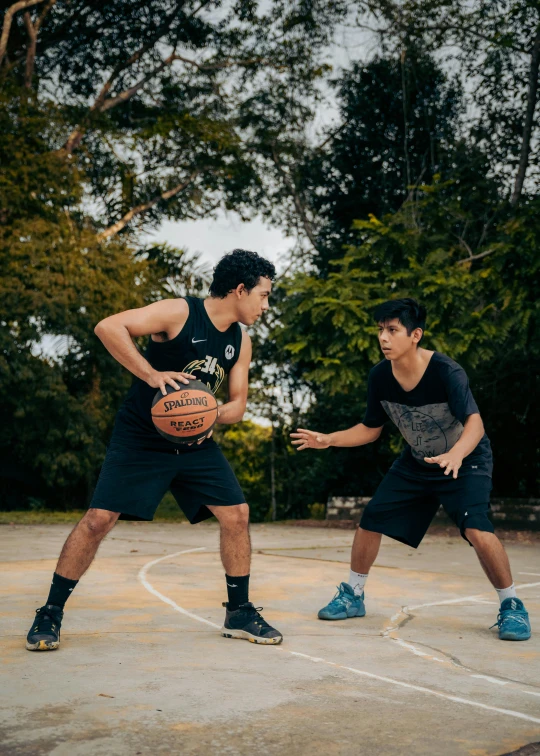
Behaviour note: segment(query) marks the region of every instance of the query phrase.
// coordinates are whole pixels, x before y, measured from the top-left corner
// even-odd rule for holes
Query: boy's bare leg
[[[228,598],[225,621],[221,633],[224,637],[245,639],[260,644],[280,644],[283,638],[280,632],[268,624],[249,601],[249,586],[251,551],[249,528],[249,508],[247,503],[230,506],[207,506],[220,522],[220,549],[222,562],[225,572]]]
[[[245,576],[250,574],[251,548],[249,529],[249,508],[247,503],[228,507],[218,506],[208,506],[220,523],[220,550],[222,563],[227,575],[232,576]]]
[[[55,572],[63,577],[73,580],[79,580],[84,574],[92,562],[102,540],[115,525],[120,513],[99,509],[89,509],[67,538],[60,555]]]
[[[60,643],[60,627],[62,622],[64,605],[80,579],[92,562],[101,542],[117,521],[119,513],[98,509],[90,509],[72,531],[62,549],[53,578],[46,604],[37,611],[26,641],[26,648],[31,651],[47,651],[57,649]]]
[[[502,544],[498,538],[494,533],[482,531],[475,529],[465,529],[465,534],[470,543],[473,545],[481,565],[489,580],[495,589],[502,589],[511,586],[513,582],[509,561],[505,550]]]
[[[371,531],[365,530],[359,527],[356,531],[351,552],[351,570],[357,573],[368,574],[378,554],[382,538],[382,534]]]

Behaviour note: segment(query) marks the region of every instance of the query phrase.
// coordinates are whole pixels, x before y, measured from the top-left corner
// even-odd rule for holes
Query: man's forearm
[[[231,401],[219,406],[218,423],[223,424],[232,424],[242,421],[246,407],[245,403],[239,400],[234,401]]]
[[[461,458],[467,457],[476,447],[484,435],[485,432],[483,422],[479,414],[473,414],[468,417],[465,423],[463,432],[460,438],[451,450],[459,453]]]
[[[98,324],[95,329],[95,333],[112,356],[129,371],[142,380],[146,380],[152,371],[152,367],[144,357],[140,354],[131,337],[127,328],[122,327],[109,328]]]

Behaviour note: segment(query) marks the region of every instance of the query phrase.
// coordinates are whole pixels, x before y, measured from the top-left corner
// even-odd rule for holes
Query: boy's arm
[[[423,460],[431,464],[439,464],[440,468],[445,468],[445,475],[452,475],[454,479],[458,477],[458,471],[462,464],[463,459],[474,450],[484,435],[485,431],[478,407],[471,392],[467,375],[463,368],[457,365],[452,369],[443,373],[442,377],[447,391],[449,407],[452,413],[463,425],[464,429],[458,442],[447,453]]]
[[[229,392],[229,401],[219,407],[218,416],[218,422],[222,424],[232,424],[242,420],[246,408],[248,393],[249,374],[252,352],[251,339],[247,333],[243,331],[239,357],[229,374],[228,384]]]
[[[362,422],[344,431],[339,431],[328,434],[324,434],[300,428],[297,429],[297,433],[290,433],[292,438],[297,439],[291,443],[298,447],[298,451],[308,448],[319,449],[324,449],[330,446],[341,447],[352,447],[364,445],[373,442],[380,437],[387,416],[381,406],[380,399],[378,395],[376,373],[377,367],[370,372],[368,380],[367,401],[366,411]]]
[[[429,458],[424,458],[424,461],[432,464],[439,464],[440,468],[445,468],[445,475],[452,473],[454,479],[458,478],[458,471],[462,464],[463,459],[469,455],[476,447],[483,437],[485,432],[483,422],[479,413],[475,413],[468,416],[465,422],[463,432],[460,438],[450,451],[444,454]]]
[[[93,330],[113,357],[133,374],[154,388],[159,388],[165,396],[167,384],[179,390],[179,383],[188,384],[188,378],[195,378],[190,374],[174,371],[158,371],[153,368],[138,350],[132,338],[154,334],[163,333],[176,335],[184,326],[189,314],[188,303],[182,299],[169,299],[159,301],[144,307],[115,314],[99,322]]]
[[[343,431],[339,431],[328,434],[323,434],[305,429],[298,428],[296,433],[290,434],[293,439],[292,444],[298,447],[298,451],[308,448],[319,449],[324,449],[330,446],[341,447],[352,447],[364,445],[372,442],[378,439],[382,431],[382,427],[372,428],[361,423]]]

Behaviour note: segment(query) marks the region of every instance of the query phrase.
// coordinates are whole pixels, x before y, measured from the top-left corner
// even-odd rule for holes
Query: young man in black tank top
[[[268,307],[268,299],[275,274],[274,265],[253,252],[235,250],[218,262],[210,289],[210,298],[203,300],[191,297],[159,301],[140,309],[123,312],[107,318],[96,326],[96,333],[110,353],[135,376],[133,384],[116,418],[113,434],[89,510],[68,537],[60,556],[46,604],[38,610],[25,645],[30,651],[58,649],[65,602],[91,563],[101,542],[119,519],[151,520],[164,494],[170,489],[190,522],[196,523],[215,515],[220,524],[222,561],[225,569],[228,599],[222,635],[264,644],[279,644],[283,636],[268,624],[249,601],[248,592],[251,547],[248,528],[249,508],[233,471],[211,435],[190,446],[178,446],[167,440],[156,431],[151,418],[151,405],[157,389],[166,394],[166,385],[177,389],[191,377],[201,380],[215,393],[228,374],[229,401],[219,407],[218,423],[229,424],[239,422],[245,413],[248,390],[248,375],[251,358],[251,339],[238,323],[253,325]],[[144,358],[133,343],[134,337],[150,336]]]
[[[497,622],[501,640],[527,640],[531,634],[529,619],[522,602],[517,598],[506,553],[495,534],[488,516],[492,469],[491,447],[464,370],[448,356],[418,347],[425,328],[426,310],[413,299],[402,299],[384,303],[375,310],[374,316],[379,328],[379,341],[385,359],[372,369],[369,376],[367,407],[363,422],[349,429],[326,435],[303,429],[291,434],[298,449],[359,446],[375,441],[381,434],[383,424],[390,418],[399,429],[407,444],[403,453],[394,463],[365,510],[354,539],[348,583],[342,582],[334,599],[318,613],[321,620],[338,620],[365,615],[364,588],[368,573],[379,551],[382,533],[417,549],[440,504],[460,530],[462,537],[474,547],[484,571],[499,595],[500,610]]]

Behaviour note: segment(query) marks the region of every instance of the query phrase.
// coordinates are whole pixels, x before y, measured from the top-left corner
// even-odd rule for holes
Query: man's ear
[[[242,283],[236,287],[235,292],[236,295],[239,299],[243,293],[247,293],[246,286]]]
[[[413,339],[415,343],[418,343],[421,339],[423,335],[423,330],[420,328],[415,328],[413,334]]]

